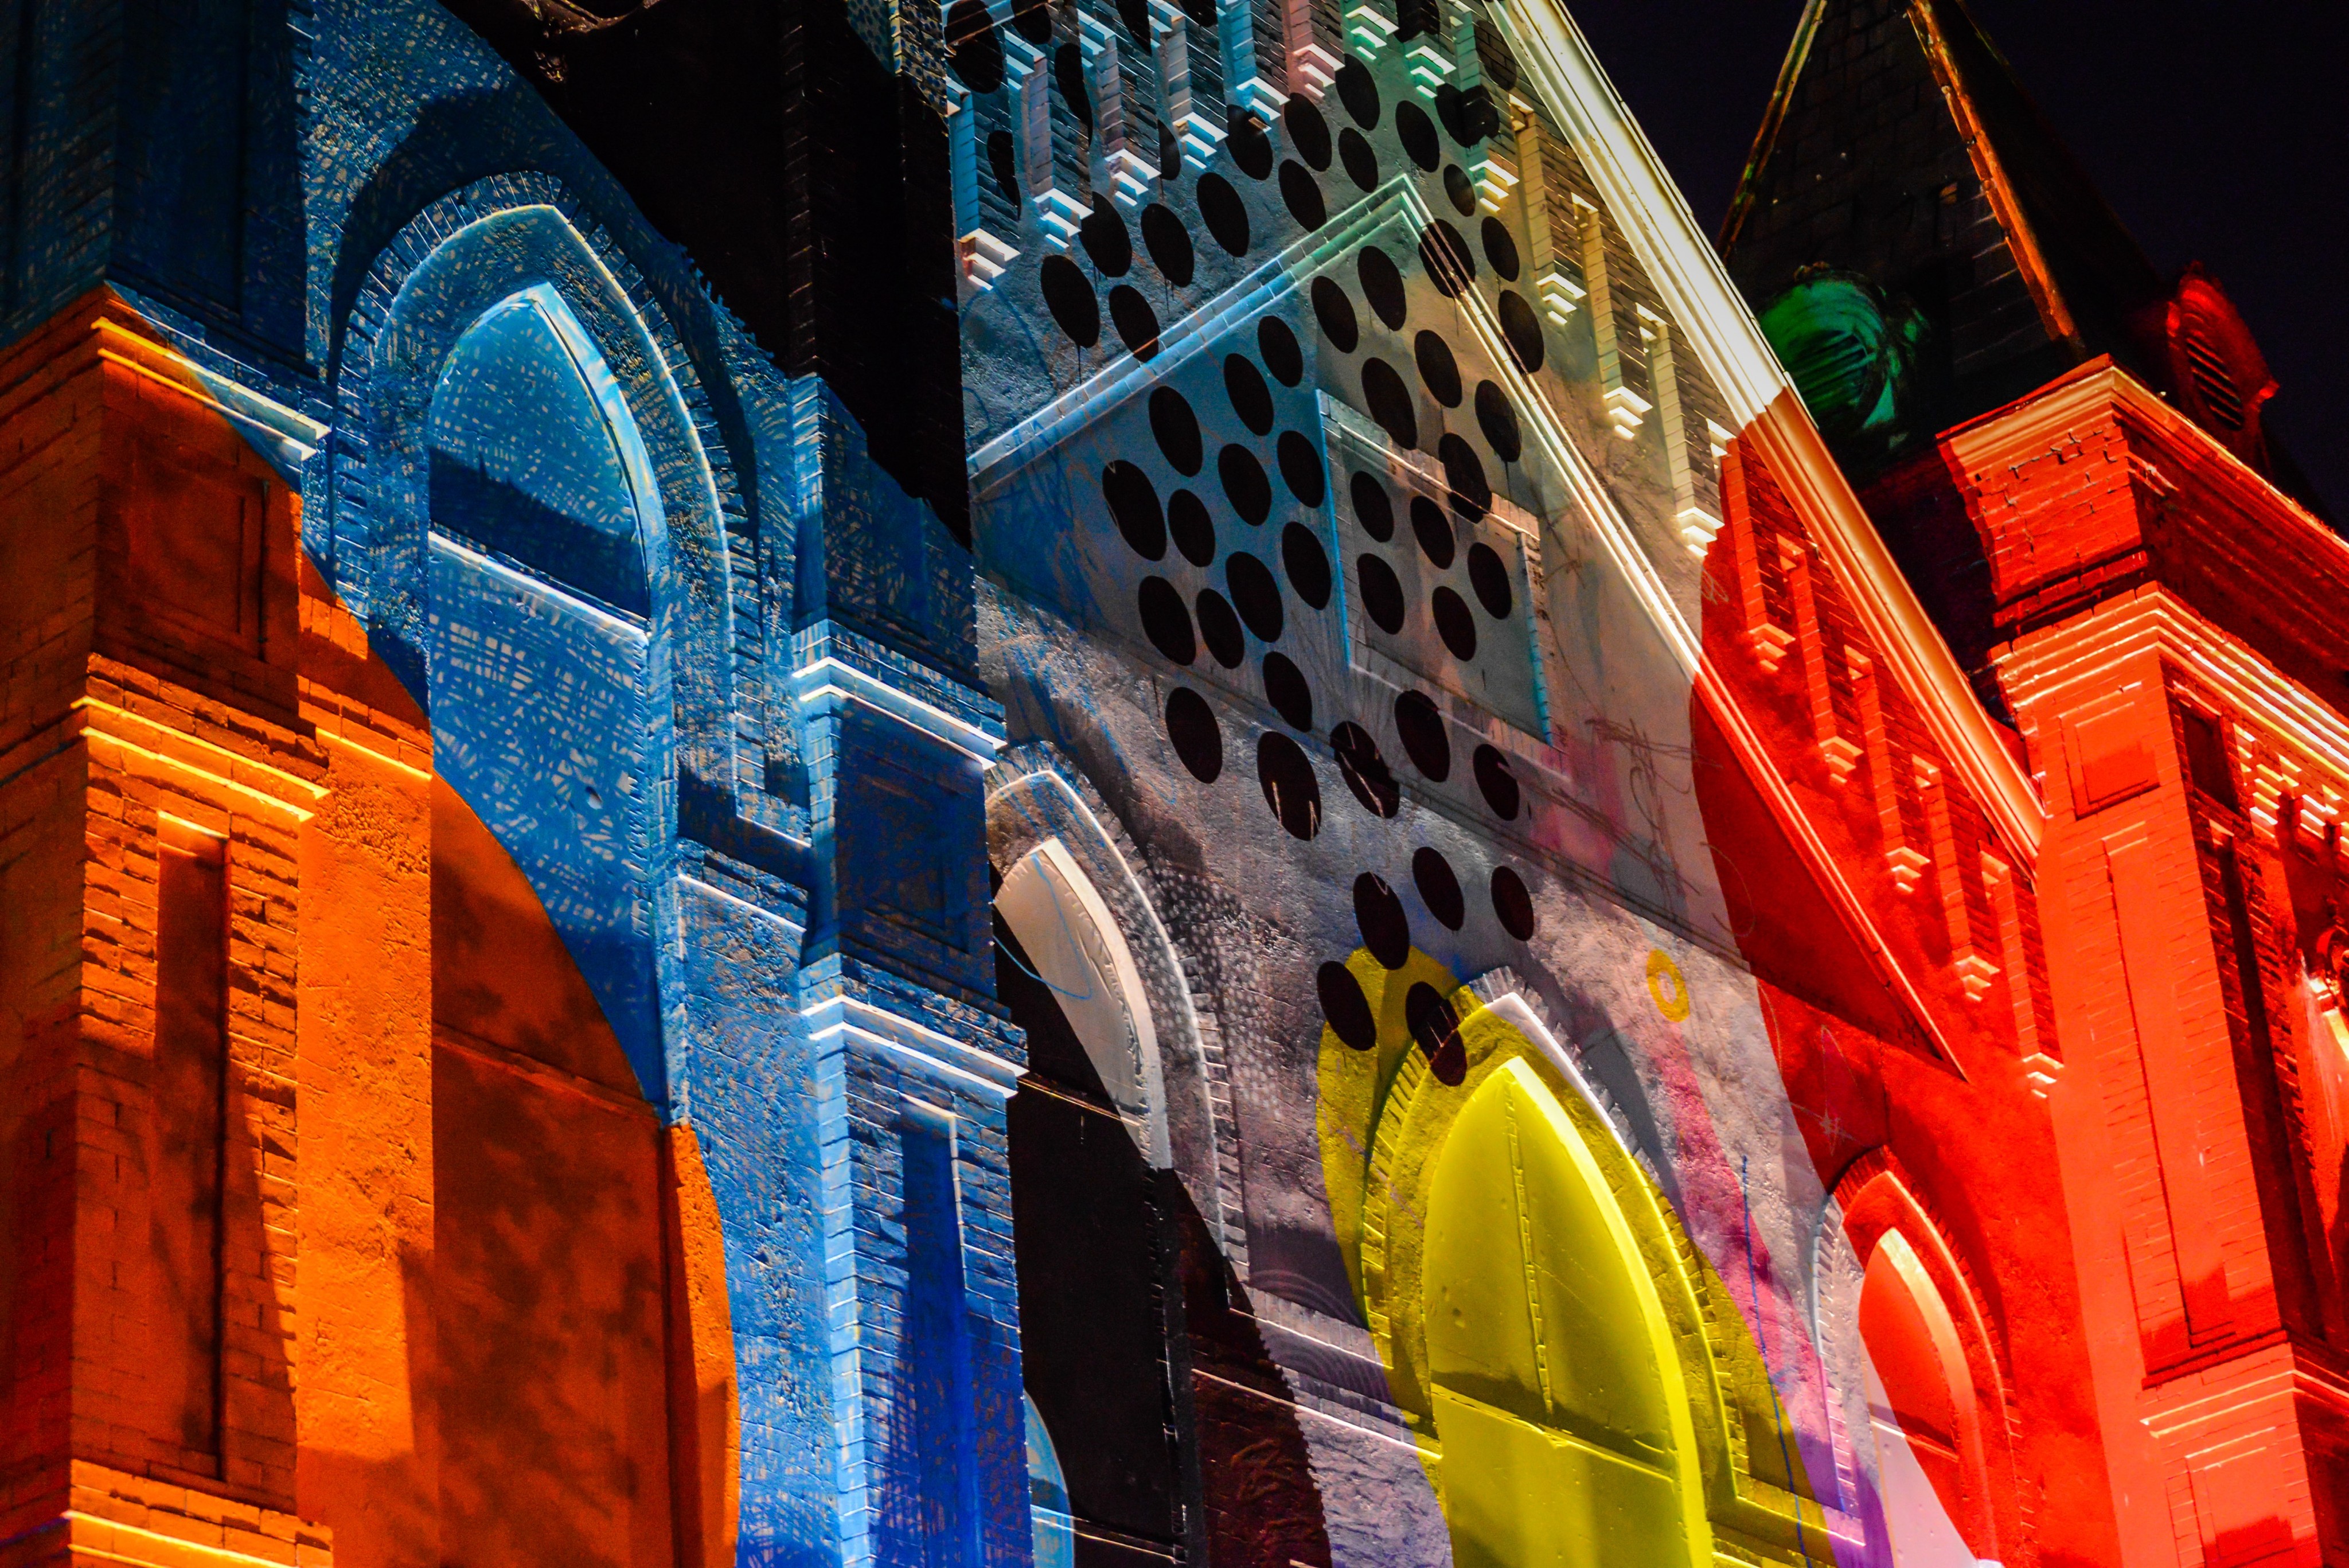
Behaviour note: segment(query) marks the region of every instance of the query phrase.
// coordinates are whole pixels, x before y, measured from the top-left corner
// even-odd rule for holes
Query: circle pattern
[[[1134,464],[1119,459],[1104,467],[1101,484],[1113,521],[1127,545],[1145,560],[1156,562],[1164,556],[1167,528],[1155,491],[1145,472]]]
[[[1341,353],[1351,354],[1360,343],[1360,327],[1351,301],[1342,287],[1328,277],[1315,278],[1309,291],[1317,319],[1324,336]]]
[[[1131,237],[1123,221],[1112,202],[1097,204],[1079,225],[1078,237],[1087,254],[1104,276],[1119,277],[1130,269],[1133,256]]]
[[[1406,319],[1407,306],[1401,273],[1392,259],[1377,245],[1365,245],[1357,256],[1357,276],[1364,296],[1376,317],[1391,329],[1400,330]]]
[[[1491,898],[1495,916],[1504,929],[1513,937],[1521,941],[1530,940],[1536,929],[1535,911],[1529,893],[1518,874],[1506,865],[1495,867],[1491,879]]]
[[[1368,472],[1357,471],[1350,478],[1350,494],[1357,520],[1367,534],[1379,543],[1386,543],[1393,537],[1394,521],[1392,501],[1383,484]]]
[[[1223,748],[1220,729],[1210,705],[1199,693],[1189,688],[1177,686],[1169,694],[1165,707],[1165,724],[1170,740],[1184,767],[1201,783],[1214,784],[1223,769]]]
[[[1358,981],[1345,964],[1332,961],[1322,963],[1317,972],[1317,993],[1329,1028],[1343,1045],[1357,1052],[1371,1050],[1377,1043],[1376,1020]]]
[[[1218,477],[1228,503],[1241,520],[1252,525],[1260,524],[1268,515],[1272,499],[1269,481],[1259,460],[1250,449],[1232,442],[1222,447],[1217,459]]]
[[[1148,415],[1154,440],[1170,465],[1185,477],[1197,474],[1204,462],[1204,450],[1199,423],[1187,400],[1173,387],[1162,384],[1152,392],[1148,404]]]
[[[1300,599],[1316,611],[1327,608],[1334,587],[1329,557],[1317,535],[1302,524],[1292,522],[1283,529],[1281,544],[1283,564],[1291,587]]]
[[[1465,920],[1465,901],[1457,878],[1445,857],[1431,846],[1422,846],[1413,853],[1412,867],[1414,884],[1431,915],[1448,929],[1460,930]]]
[[[1178,489],[1168,497],[1165,511],[1167,531],[1180,555],[1193,565],[1203,567],[1212,564],[1216,545],[1212,516],[1205,503],[1187,489]]]
[[[1167,281],[1177,287],[1187,286],[1195,276],[1195,254],[1188,231],[1175,213],[1162,202],[1153,202],[1141,213],[1140,223],[1143,240],[1154,265]]]
[[[1267,653],[1261,665],[1267,696],[1274,709],[1290,727],[1309,733],[1313,728],[1313,701],[1309,685],[1298,667],[1283,654],[1274,651]]]
[[[1407,603],[1402,587],[1392,566],[1381,556],[1365,552],[1357,562],[1357,575],[1365,612],[1380,629],[1391,637],[1401,633],[1406,618]]]
[[[1254,363],[1244,356],[1234,352],[1224,359],[1223,375],[1227,397],[1237,415],[1251,432],[1260,436],[1270,433],[1274,420],[1274,410],[1270,390]]]
[[[1050,313],[1065,336],[1079,348],[1090,348],[1099,342],[1101,327],[1099,302],[1091,283],[1073,261],[1062,254],[1047,257],[1039,269],[1039,286]]]
[[[1230,598],[1244,624],[1264,643],[1277,642],[1283,629],[1284,613],[1279,588],[1268,566],[1248,552],[1235,552],[1226,559],[1226,575]]]
[[[1164,577],[1150,576],[1142,580],[1138,592],[1139,609],[1145,635],[1162,655],[1177,665],[1187,666],[1196,658],[1197,645],[1191,618],[1179,591]]]
[[[1201,175],[1195,184],[1195,201],[1210,234],[1223,250],[1234,256],[1244,256],[1250,247],[1250,225],[1246,207],[1235,188],[1220,175],[1211,171]]]
[[[1237,669],[1245,658],[1245,633],[1239,618],[1231,603],[1213,587],[1201,589],[1195,601],[1200,637],[1211,656],[1225,669]]]
[[[1268,370],[1283,385],[1294,387],[1302,379],[1304,369],[1301,348],[1293,331],[1278,317],[1268,316],[1259,320],[1257,334],[1259,354]]]
[[[1363,808],[1380,818],[1392,818],[1400,808],[1400,787],[1373,739],[1361,725],[1350,721],[1340,723],[1332,732],[1331,740],[1342,778]]]
[[[1410,959],[1412,946],[1409,921],[1401,900],[1391,887],[1374,873],[1365,872],[1357,877],[1353,888],[1354,909],[1364,948],[1388,971],[1400,970]]]
[[[1278,732],[1267,732],[1259,738],[1257,754],[1258,782],[1270,810],[1285,830],[1299,840],[1309,841],[1318,835],[1322,816],[1319,784],[1308,756],[1294,740]]]
[[[1431,698],[1416,691],[1401,692],[1394,701],[1393,710],[1398,734],[1414,767],[1431,782],[1440,784],[1448,780],[1452,759],[1446,724]]]

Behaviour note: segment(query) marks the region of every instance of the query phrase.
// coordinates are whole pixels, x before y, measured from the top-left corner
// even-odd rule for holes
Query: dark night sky
[[[2349,92],[2341,79],[2337,0],[2261,0],[2256,4],[2145,5],[2142,0],[1969,0],[1973,14],[2157,265],[2169,274],[2198,258],[2218,276],[2251,324],[2281,385],[2269,414],[2336,519],[2349,517]],[[1709,234],[1722,218],[1802,8],[1801,0],[1565,0]]]

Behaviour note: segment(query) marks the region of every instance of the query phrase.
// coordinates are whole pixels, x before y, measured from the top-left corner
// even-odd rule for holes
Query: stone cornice
[[[2108,688],[2113,671],[2153,653],[2199,682],[2240,718],[2257,727],[2274,749],[2300,755],[2332,777],[2336,793],[2349,796],[2349,719],[2303,685],[2289,678],[2159,583],[2147,583],[2064,625],[2024,635],[1998,651],[2001,680],[2020,708],[2038,704],[2071,688]]]

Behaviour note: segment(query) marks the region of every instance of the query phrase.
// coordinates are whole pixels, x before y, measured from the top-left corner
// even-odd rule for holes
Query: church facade
[[[1959,0],[1812,0],[1723,234],[1702,234],[1567,13],[1547,0],[0,0],[0,1564],[1606,1565],[2329,1564],[2349,1561],[2349,936],[2339,822],[2349,794],[2348,554],[2261,420],[2274,382],[2216,278],[2158,275],[2065,155]]]

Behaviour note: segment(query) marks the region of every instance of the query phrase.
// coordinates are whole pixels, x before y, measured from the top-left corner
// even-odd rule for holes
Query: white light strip
[[[2033,860],[2047,815],[2029,778],[1992,730],[1991,721],[1808,421],[1772,349],[1651,148],[1557,0],[1499,0],[1503,32],[1549,109],[1560,118],[1603,202],[1737,422],[1765,443],[1779,483],[1802,493],[1790,496],[1839,572],[1864,628],[1902,676],[1936,740],[2018,854]]]
[[[982,763],[990,763],[1006,743],[1003,738],[828,655],[793,671],[793,680],[802,702],[827,696],[857,702],[968,754]]]

